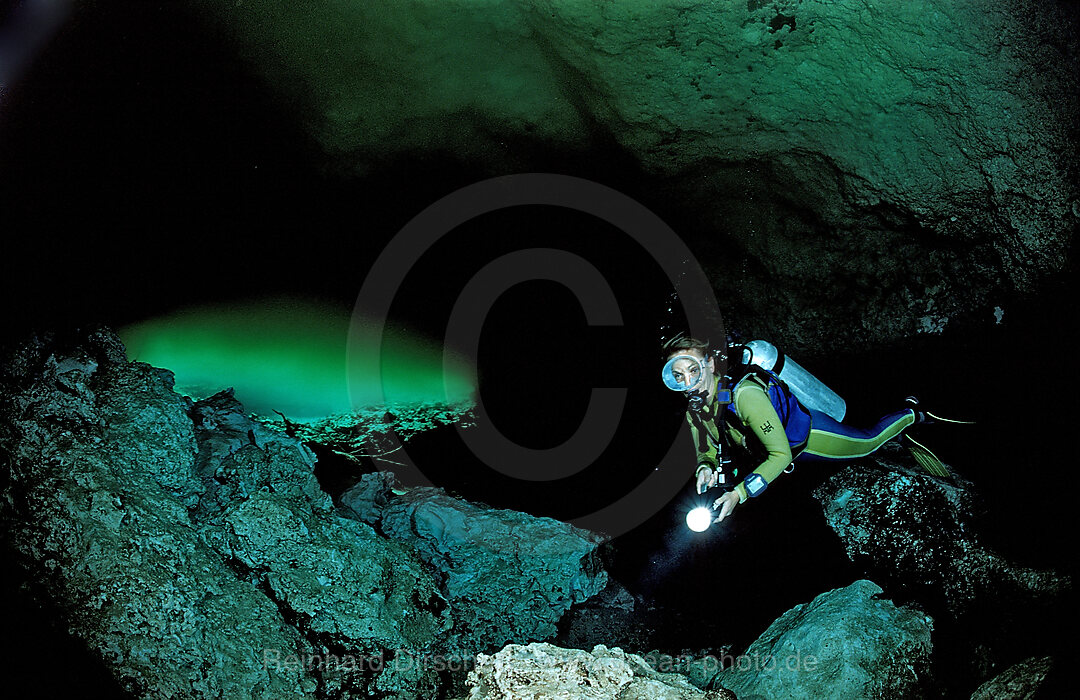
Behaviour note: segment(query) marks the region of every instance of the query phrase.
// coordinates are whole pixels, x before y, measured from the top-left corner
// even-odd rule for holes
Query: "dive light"
[[[713,518],[713,512],[710,506],[702,506],[691,509],[687,514],[686,519],[687,526],[694,532],[703,532],[708,529],[712,522]]]
[[[715,519],[713,504],[706,500],[707,505],[704,505],[692,508],[686,515],[686,523],[688,528],[694,532],[703,532],[709,528]],[[723,493],[727,493],[733,489],[733,485],[725,480],[725,471],[720,471],[718,475],[719,479],[718,483],[711,487],[707,487],[701,495],[708,494],[710,490],[717,489]]]

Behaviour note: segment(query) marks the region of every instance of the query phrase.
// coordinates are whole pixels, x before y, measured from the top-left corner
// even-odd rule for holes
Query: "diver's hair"
[[[675,336],[664,343],[661,348],[662,353],[665,358],[677,352],[688,350],[698,350],[703,357],[708,357],[709,347],[708,341],[703,341],[687,335],[680,333]]]

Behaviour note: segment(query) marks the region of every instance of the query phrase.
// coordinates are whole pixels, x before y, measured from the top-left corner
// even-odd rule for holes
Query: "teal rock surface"
[[[370,523],[387,537],[409,543],[423,560],[439,572],[441,589],[454,614],[453,646],[459,650],[495,650],[509,643],[545,640],[555,636],[559,620],[572,605],[583,602],[603,590],[608,580],[597,553],[600,537],[560,521],[508,510],[501,510],[455,498],[435,487],[416,487],[395,494],[393,474],[383,472],[365,475],[362,482],[343,494],[341,512]]]
[[[0,507],[6,545],[32,577],[32,595],[61,609],[70,633],[82,639],[125,689],[137,697],[313,697],[318,683],[295,667],[272,671],[263,664],[263,648],[294,655],[310,654],[314,649],[254,582],[242,580],[221,556],[204,542],[188,516],[187,506],[200,489],[192,469],[197,457],[192,425],[184,429],[181,398],[172,393],[167,374],[143,364],[127,362],[114,335],[98,331],[73,342],[31,341],[4,361],[0,442],[10,464]],[[132,430],[118,435],[115,425],[126,424]]]
[[[226,511],[224,531],[207,533],[216,548],[244,576],[258,585],[283,613],[322,653],[353,659],[322,675],[322,691],[337,697],[363,697],[379,691],[394,697],[428,697],[436,694],[439,683],[435,673],[412,664],[395,666],[392,659],[410,654],[418,657],[435,653],[441,635],[451,624],[431,575],[404,547],[377,535],[368,525],[332,515],[320,517],[264,494],[258,494]]]
[[[4,360],[0,386],[0,445],[10,461],[0,493],[0,516],[6,549],[14,554],[32,598],[55,609],[65,625],[131,696],[143,698],[208,697],[431,698],[464,680],[465,656],[520,638],[553,636],[555,623],[572,603],[587,599],[607,583],[592,536],[561,523],[469,504],[417,489],[380,514],[381,533],[358,518],[342,517],[316,479],[314,454],[297,439],[251,419],[229,390],[195,403],[173,392],[170,373],[128,359],[114,334],[99,330],[66,338],[35,338],[17,345]],[[458,680],[447,675],[448,655],[456,655]]]
[[[277,499],[303,505],[317,512],[329,512],[332,507],[331,500],[321,489],[314,473],[316,456],[302,443],[249,417],[230,389],[193,403],[190,414],[199,448],[195,468],[204,488],[193,516],[200,521],[220,520],[221,513],[233,504],[260,493],[272,493]]]
[[[923,683],[929,680],[932,620],[923,613],[896,605],[882,596],[882,589],[871,581],[859,580],[846,587],[821,594],[808,603],[797,605],[779,618],[735,660],[733,667],[718,674],[711,682],[733,691],[740,700],[783,698],[888,699],[923,696]]]

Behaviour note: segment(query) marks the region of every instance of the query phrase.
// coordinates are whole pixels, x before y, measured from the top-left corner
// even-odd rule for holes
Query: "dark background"
[[[102,322],[116,326],[190,304],[272,293],[298,293],[351,305],[373,260],[396,232],[425,207],[456,189],[495,174],[445,156],[407,155],[360,179],[331,171],[289,107],[268,93],[227,43],[167,3],[86,3],[20,79],[0,94],[0,227],[5,341],[41,329]],[[630,396],[618,437],[597,465],[565,482],[521,485],[477,465],[450,430],[424,438],[416,445],[416,457],[438,483],[469,498],[567,519],[582,515],[616,499],[656,467],[688,470],[693,458],[685,435],[685,463],[659,464],[682,425],[680,401],[659,384],[655,348],[670,285],[648,255],[601,221],[567,210],[533,207],[493,213],[463,227],[424,255],[392,309],[396,321],[441,338],[449,305],[474,271],[504,253],[537,245],[573,251],[597,265],[622,303],[624,327],[589,328],[574,295],[552,283],[532,282],[516,286],[493,307],[479,347],[483,399],[501,432],[532,448],[557,446],[575,431],[593,386],[626,386]],[[1023,562],[1075,572],[1072,476],[1077,314],[1068,305],[1077,292],[1071,269],[1030,294],[1008,299],[1000,326],[975,317],[953,319],[945,332],[872,349],[822,348],[815,357],[797,358],[849,401],[852,423],[871,423],[913,391],[941,414],[978,420],[974,428],[940,428],[927,439],[939,455],[976,483],[985,495],[987,536],[995,546]],[[858,578],[808,492],[826,473],[804,468],[771,488],[768,498],[742,509],[726,529],[688,540],[682,522],[689,490],[614,544],[608,553],[612,572],[636,594],[701,620],[701,626],[659,635],[670,651],[747,643],[790,606]],[[18,572],[6,571],[1,592],[7,619],[20,629],[9,687],[38,696],[100,688],[102,698],[117,693],[102,670],[22,589]],[[653,196],[661,188],[601,134],[590,153],[566,153],[530,141],[511,145],[525,155],[532,171],[572,174],[611,186],[649,207],[676,231],[702,236],[701,223],[675,200]],[[48,672],[41,650],[67,659],[69,673]],[[731,604],[749,592],[759,603],[752,607]]]

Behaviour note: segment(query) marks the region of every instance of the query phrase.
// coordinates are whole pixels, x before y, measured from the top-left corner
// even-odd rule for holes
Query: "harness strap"
[[[707,405],[696,411],[690,411],[692,424],[698,429],[698,452],[707,452],[710,447],[709,439],[711,435],[707,428],[707,423],[711,423],[716,427],[717,435],[716,445],[718,459],[716,469],[723,470],[725,462],[730,460],[730,453],[733,447],[727,428],[726,411],[732,402],[733,392],[728,388],[727,378],[718,378],[714,388],[716,399],[713,405]]]
[[[708,451],[710,447],[708,441],[709,435],[704,421],[701,415],[702,411],[690,411],[691,419],[697,430],[698,436],[698,452],[703,453]]]

